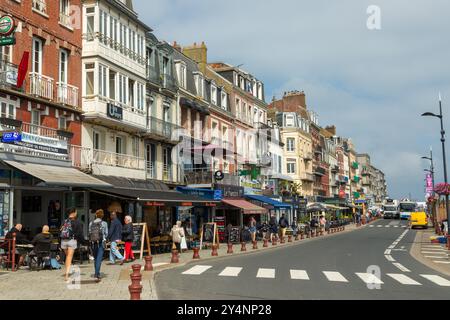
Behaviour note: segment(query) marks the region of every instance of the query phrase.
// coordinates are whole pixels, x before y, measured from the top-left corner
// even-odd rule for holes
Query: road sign
[[[8,15],[4,15],[0,17],[0,36],[8,36],[14,32],[15,28],[15,21],[12,16]]]
[[[1,37],[0,40],[0,46],[16,45],[16,41],[15,37]]]

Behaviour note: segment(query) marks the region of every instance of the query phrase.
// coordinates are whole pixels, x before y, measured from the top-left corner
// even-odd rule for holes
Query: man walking
[[[281,239],[284,239],[285,237],[286,231],[289,224],[285,216],[285,214],[282,214],[282,216],[279,221],[280,231],[280,235]]]
[[[120,265],[123,265],[125,259],[123,257],[118,249],[118,242],[120,242],[122,238],[122,226],[121,222],[117,219],[117,215],[116,212],[112,212],[111,215],[111,223],[107,239],[111,243],[110,254],[110,260],[111,264],[115,264],[116,262],[116,258],[120,260]]]

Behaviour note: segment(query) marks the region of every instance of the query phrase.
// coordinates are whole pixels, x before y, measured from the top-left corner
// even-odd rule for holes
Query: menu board
[[[218,244],[217,229],[217,224],[215,223],[207,223],[202,225],[201,238],[201,247],[203,247],[203,245],[213,245]]]
[[[219,240],[220,242],[224,242],[225,240],[225,217],[216,217],[215,216],[214,221],[217,225],[218,234],[219,236]]]
[[[240,243],[240,239],[241,229],[240,227],[231,227],[228,234],[228,241],[229,243],[238,244]]]
[[[133,224],[133,230],[134,238],[132,246],[132,249],[134,253],[139,253],[140,255],[140,259],[144,258],[143,257],[144,252],[146,252],[150,255],[151,251],[150,250],[150,241],[146,222],[141,224]],[[147,247],[146,251],[145,249],[145,244]]]

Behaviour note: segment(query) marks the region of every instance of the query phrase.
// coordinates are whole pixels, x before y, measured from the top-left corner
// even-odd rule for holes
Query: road
[[[380,220],[367,227],[355,231],[322,238],[292,246],[257,253],[202,262],[164,271],[156,275],[155,282],[159,299],[227,300],[264,299],[301,300],[332,300],[336,299],[349,300],[356,299],[369,300],[386,299],[390,300],[405,299],[411,300],[424,299],[447,299],[450,295],[450,279],[436,271],[427,267],[414,259],[409,252],[415,238],[416,231],[407,229],[407,222],[395,220]]]

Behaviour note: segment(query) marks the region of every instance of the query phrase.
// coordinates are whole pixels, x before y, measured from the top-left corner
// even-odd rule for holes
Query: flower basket
[[[450,195],[450,184],[441,183],[435,186],[435,192],[440,195],[443,196]]]

